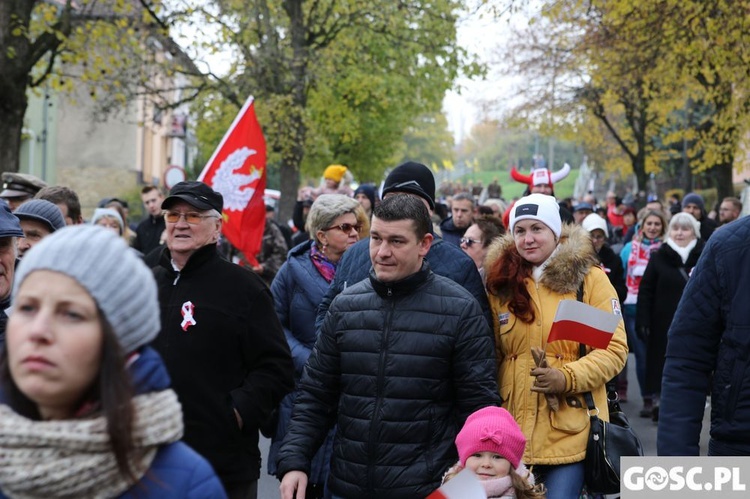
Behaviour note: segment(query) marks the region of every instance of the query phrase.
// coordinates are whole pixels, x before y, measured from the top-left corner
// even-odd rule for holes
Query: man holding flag
[[[212,179],[217,190],[200,181],[181,182],[174,186],[162,204],[166,225],[167,245],[154,272],[159,288],[162,328],[153,345],[162,355],[183,408],[185,427],[184,440],[208,460],[223,483],[229,498],[255,499],[260,471],[260,453],[258,447],[258,429],[267,423],[273,410],[293,387],[294,369],[288,345],[274,309],[274,302],[269,290],[256,274],[222,259],[217,252],[217,242],[222,231],[234,245],[255,244],[247,239],[246,223],[262,237],[265,215],[261,172],[266,169],[247,160],[262,149],[262,135],[234,135],[248,120],[236,120],[213,158],[223,158],[219,164],[212,159],[200,178]],[[260,219],[255,227],[251,210],[257,198],[256,191],[260,197]],[[251,111],[240,115],[249,117],[259,134],[260,130]],[[234,185],[235,191],[217,192],[219,184],[226,189]],[[245,252],[249,258],[258,252],[251,248]],[[227,143],[235,150],[221,152]]]

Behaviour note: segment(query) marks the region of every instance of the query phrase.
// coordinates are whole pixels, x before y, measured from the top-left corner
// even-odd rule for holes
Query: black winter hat
[[[374,209],[376,200],[376,192],[375,187],[371,184],[361,184],[354,192],[354,198],[359,194],[364,194],[369,200],[371,204],[371,208]]]
[[[419,196],[426,200],[433,211],[435,207],[435,181],[432,173],[429,168],[422,164],[416,162],[408,161],[398,166],[390,172],[385,181],[382,193],[383,197],[390,192],[401,192],[414,194]]]

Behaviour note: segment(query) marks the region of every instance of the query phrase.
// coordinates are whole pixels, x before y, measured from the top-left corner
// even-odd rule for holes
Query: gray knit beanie
[[[47,270],[61,273],[72,278],[90,293],[114,331],[124,351],[129,353],[152,341],[160,331],[160,320],[157,287],[152,273],[136,254],[113,232],[102,227],[84,224],[65,227],[48,236],[26,252],[16,270],[12,296],[13,303],[25,277],[37,270]]]
[[[60,208],[56,205],[46,200],[38,199],[34,199],[24,203],[18,207],[14,213],[20,220],[32,220],[40,222],[47,226],[51,233],[64,227],[66,223]]]

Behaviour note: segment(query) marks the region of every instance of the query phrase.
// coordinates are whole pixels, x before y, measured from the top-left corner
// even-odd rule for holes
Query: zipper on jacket
[[[170,261],[173,270],[176,274],[176,276],[173,282],[173,286],[176,286],[180,278],[181,274],[181,270],[176,264],[172,258]]]
[[[379,422],[379,411],[382,404],[382,394],[384,382],[385,359],[386,355],[386,348],[391,327],[391,322],[395,305],[394,301],[390,300],[390,306],[387,311],[384,323],[384,329],[380,347],[380,352],[378,366],[378,371],[376,395],[376,402],[373,415],[371,422],[370,433],[368,442],[369,450],[369,461],[371,465],[368,474],[368,491],[373,491],[375,480],[375,469],[372,465],[375,461],[376,454],[377,438],[377,429]],[[387,295],[391,296],[391,290],[389,287]]]

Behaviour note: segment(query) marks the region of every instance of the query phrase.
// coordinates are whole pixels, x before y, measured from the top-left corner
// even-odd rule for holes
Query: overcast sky
[[[458,22],[458,43],[472,53],[478,55],[481,61],[488,65],[489,70],[486,79],[472,79],[462,78],[457,81],[455,88],[460,89],[460,93],[456,90],[449,91],[443,102],[443,108],[448,120],[449,127],[457,143],[470,134],[471,127],[482,119],[482,102],[489,100],[500,102],[511,99],[514,86],[518,84],[518,78],[511,74],[500,74],[497,68],[498,51],[510,37],[510,23],[517,27],[521,27],[528,22],[532,12],[538,11],[540,1],[530,0],[510,19],[507,15],[499,19],[482,12],[466,16]]]

